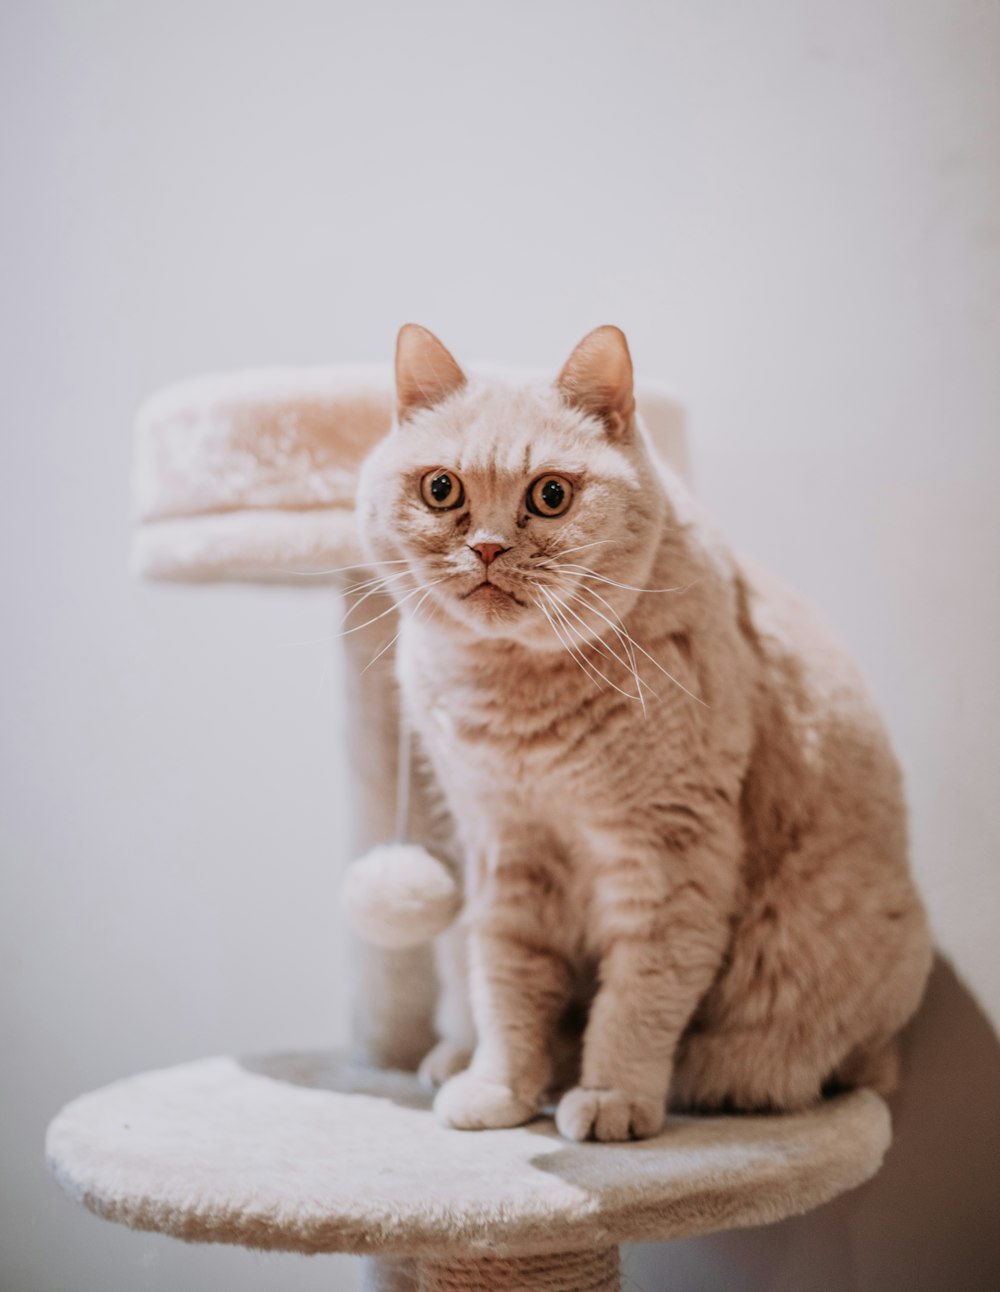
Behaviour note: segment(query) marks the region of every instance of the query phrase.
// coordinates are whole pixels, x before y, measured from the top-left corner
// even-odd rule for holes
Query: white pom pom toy
[[[401,714],[398,731],[396,806],[396,842],[378,845],[348,867],[342,890],[342,903],[361,939],[386,949],[403,949],[426,943],[445,930],[455,917],[463,899],[452,871],[418,844],[406,842],[410,795],[411,757],[411,736],[405,719]]]
[[[445,866],[417,844],[397,842],[378,846],[348,867],[342,892],[342,901],[359,935],[365,940],[384,948],[401,949],[429,941],[449,925],[459,909],[461,898],[455,879]]]

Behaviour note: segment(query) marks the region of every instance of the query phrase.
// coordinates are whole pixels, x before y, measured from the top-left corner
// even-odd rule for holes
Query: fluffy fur
[[[444,1034],[424,1073],[443,1082],[435,1107],[446,1123],[467,1129],[516,1125],[532,1117],[562,1083],[556,1123],[567,1138],[615,1140],[657,1133],[669,1095],[681,1106],[748,1109],[802,1109],[832,1086],[894,1081],[894,1038],[919,1001],[931,958],[926,917],[909,875],[900,776],[874,708],[850,660],[813,612],[779,582],[738,560],[677,479],[653,455],[635,414],[629,349],[617,328],[602,328],[583,339],[553,386],[515,386],[467,376],[434,336],[410,324],[401,331],[397,354],[398,423],[364,463],[358,494],[363,535],[402,613],[397,662],[403,702],[443,790],[464,859],[466,943],[445,986]],[[457,993],[468,982],[476,1044],[470,1063]],[[561,1039],[586,1020],[568,1079],[561,1071]]]

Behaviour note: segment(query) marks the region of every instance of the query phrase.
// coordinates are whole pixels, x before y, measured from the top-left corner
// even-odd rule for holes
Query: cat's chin
[[[510,641],[531,649],[548,650],[551,631],[536,609],[522,599],[519,595],[490,584],[481,584],[455,598],[448,607],[452,622],[472,638]],[[561,648],[556,640],[555,648]]]
[[[512,603],[523,607],[524,603],[512,593],[491,582],[483,581],[467,592],[460,598],[468,604],[486,607],[491,610],[503,607],[506,604]]]
[[[491,583],[484,582],[459,596],[455,610],[460,620],[478,634],[489,636],[506,636],[517,635],[517,628],[523,624],[526,618],[531,618],[529,607],[515,595]]]

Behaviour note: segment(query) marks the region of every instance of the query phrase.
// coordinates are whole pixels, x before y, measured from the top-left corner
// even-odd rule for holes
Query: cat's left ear
[[[567,403],[601,420],[612,438],[624,439],[631,430],[635,410],[632,361],[624,333],[616,326],[604,325],[590,332],[576,347],[557,378],[556,386]]]

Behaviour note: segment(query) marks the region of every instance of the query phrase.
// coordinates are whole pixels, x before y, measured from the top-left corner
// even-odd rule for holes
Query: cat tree
[[[889,1110],[870,1090],[839,1096],[802,1115],[671,1118],[662,1136],[636,1144],[575,1144],[561,1140],[547,1117],[521,1128],[473,1134],[438,1125],[412,1070],[433,1042],[434,975],[428,947],[389,952],[359,942],[356,948],[352,1043],[349,1054],[208,1059],[124,1080],[73,1101],[53,1120],[46,1139],[49,1163],[66,1192],[108,1219],[186,1239],[308,1253],[349,1252],[370,1256],[365,1273],[371,1292],[496,1289],[512,1292],[608,1292],[619,1287],[618,1245],[767,1223],[811,1209],[874,1175],[890,1142]],[[356,470],[367,449],[390,426],[392,394],[388,368],[339,368],[238,373],[175,385],[147,403],[138,420],[134,490],[138,522],[133,556],[137,574],[155,580],[281,582],[338,588],[349,603],[366,595],[353,513]],[[385,598],[367,597],[369,626],[344,638],[346,683],[351,707],[354,843],[358,851],[394,837],[399,741],[392,663],[395,612]],[[662,390],[640,385],[638,405],[659,451],[683,474],[686,464],[680,412]],[[440,817],[433,789],[417,766],[410,771],[410,838],[440,848],[431,824]]]

